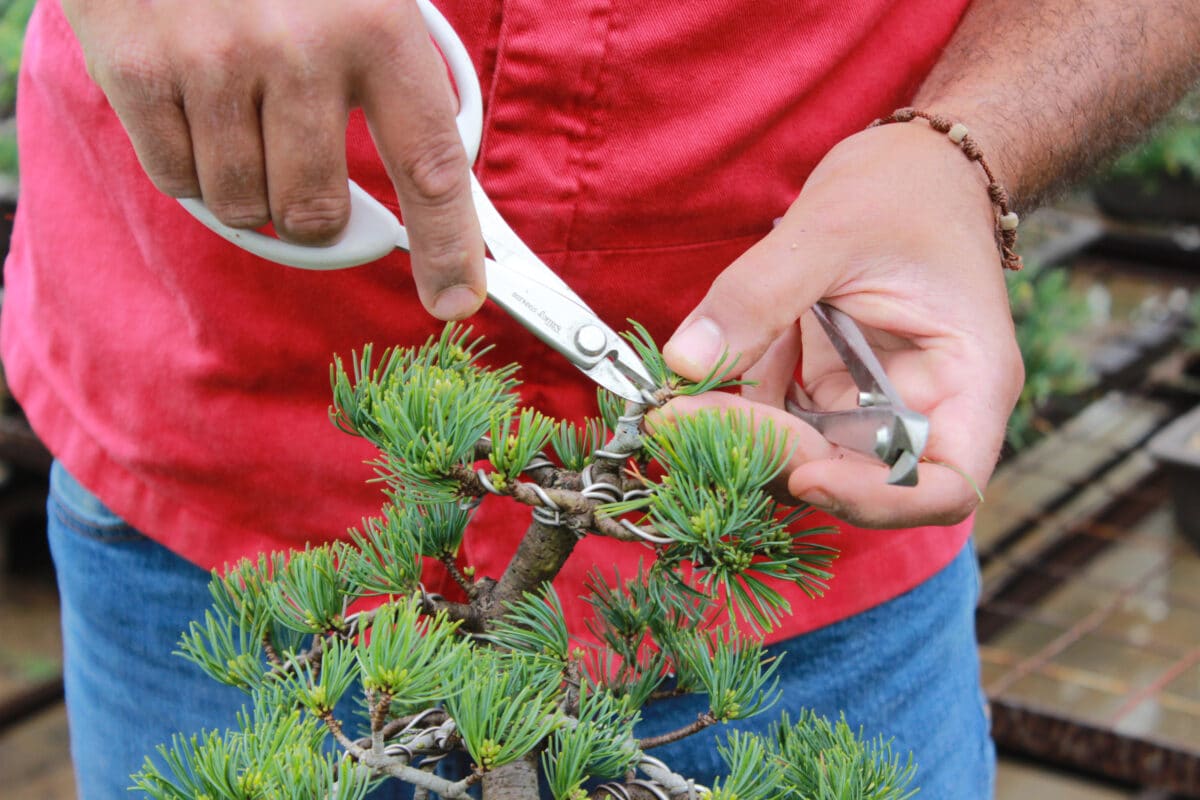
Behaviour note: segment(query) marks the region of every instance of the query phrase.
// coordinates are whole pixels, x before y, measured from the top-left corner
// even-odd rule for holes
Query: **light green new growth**
[[[830,531],[804,528],[806,508],[778,508],[767,490],[791,452],[785,436],[769,425],[736,415],[704,413],[659,424],[648,434],[638,424],[647,407],[600,395],[599,418],[579,423],[553,420],[518,404],[516,366],[490,367],[468,329],[450,325],[419,348],[385,350],[376,362],[372,348],[331,368],[331,419],[340,429],[373,442],[381,455],[373,462],[386,498],[380,513],[349,532],[348,541],[245,560],[212,577],[213,608],[182,637],[179,651],[214,678],[247,691],[250,704],[234,730],[175,737],[133,777],[135,787],[156,800],[360,799],[379,780],[405,780],[424,797],[463,798],[478,784],[484,800],[525,800],[536,795],[539,770],[557,800],[695,795],[740,800],[804,797],[816,800],[901,800],[914,774],[883,746],[807,713],[764,737],[733,733],[719,749],[729,773],[710,788],[689,783],[686,764],[666,765],[646,752],[699,731],[761,713],[778,699],[778,660],[766,656],[760,635],[790,611],[779,586],[790,583],[815,598],[826,586],[836,551],[811,537]],[[612,548],[650,547],[635,576],[594,568],[585,583],[589,631],[571,631],[553,581],[582,537],[606,536]],[[484,576],[462,558],[474,508],[494,495],[526,517],[529,528],[506,570]],[[658,694],[704,696],[708,709],[685,728],[654,737],[638,737],[640,710]],[[671,374],[644,328],[629,339],[661,387],[654,400],[735,385],[724,366],[697,384]],[[428,559],[441,563],[461,590],[460,601],[429,592],[422,580]],[[449,779],[434,768],[455,751],[470,757],[471,771]]]
[[[593,459],[592,454],[603,446],[610,430],[601,419],[589,419],[579,425],[571,421],[560,421],[551,435],[551,443],[555,454],[565,469],[574,472],[581,472]]]
[[[543,660],[484,648],[473,653],[471,658],[460,660],[452,679],[457,691],[446,698],[446,709],[455,722],[468,752],[480,769],[491,770],[526,756],[550,734],[562,726],[565,719],[555,711],[565,689],[560,671]]]
[[[787,444],[769,422],[757,426],[752,418],[708,411],[658,426],[645,440],[645,451],[666,470],[666,475],[652,486],[651,495],[603,506],[600,513],[618,515],[644,508],[647,522],[671,541],[660,556],[674,562],[689,561],[696,571],[702,591],[718,589],[726,593],[740,614],[761,628],[773,627],[790,608],[781,594],[761,578],[775,578],[794,583],[811,596],[821,595],[831,574],[828,569],[837,553],[832,547],[805,539],[831,530],[814,528],[801,537],[793,529],[808,513],[807,508],[779,509],[766,488],[788,458]]]

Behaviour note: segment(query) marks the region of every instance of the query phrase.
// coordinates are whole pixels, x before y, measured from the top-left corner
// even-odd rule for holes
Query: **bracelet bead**
[[[933,130],[943,133],[961,150],[966,158],[980,164],[988,180],[987,190],[989,198],[995,207],[996,240],[1004,268],[1015,271],[1022,268],[1022,258],[1015,252],[1016,240],[1016,230],[1019,224],[1018,214],[1009,208],[1009,199],[1006,190],[999,184],[976,142],[970,135],[967,126],[960,122],[952,122],[945,117],[905,106],[886,117],[872,122],[870,127],[899,122],[909,122],[918,118],[924,119]]]

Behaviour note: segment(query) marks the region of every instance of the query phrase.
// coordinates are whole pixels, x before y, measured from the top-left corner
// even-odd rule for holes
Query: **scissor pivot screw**
[[[601,329],[593,325],[584,325],[575,333],[575,342],[580,351],[587,356],[597,356],[604,352],[607,344],[607,337]]]

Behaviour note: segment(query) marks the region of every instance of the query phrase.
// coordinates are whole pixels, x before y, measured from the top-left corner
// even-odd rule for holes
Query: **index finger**
[[[374,58],[360,70],[358,99],[365,113],[378,150],[396,190],[410,238],[412,267],[420,301],[436,318],[458,319],[471,315],[482,303],[487,293],[483,267],[484,247],[470,193],[469,161],[455,123],[455,99],[444,64],[413,4],[396,4],[396,15],[404,18],[381,35],[388,37],[381,57]]]

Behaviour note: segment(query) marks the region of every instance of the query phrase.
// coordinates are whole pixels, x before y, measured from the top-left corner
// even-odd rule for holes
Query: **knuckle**
[[[146,167],[147,174],[155,187],[162,193],[170,197],[177,198],[197,197],[201,194],[198,181],[189,165],[187,169],[179,169],[159,170]]]
[[[404,28],[420,22],[419,13],[414,3],[398,3],[393,0],[361,0],[355,6],[355,18],[357,25],[352,33],[356,42],[363,43],[373,55],[394,52],[398,41],[402,38],[396,34]]]
[[[265,201],[261,198],[247,197],[223,197],[205,201],[207,206],[220,221],[231,227],[238,228],[257,228],[269,222],[269,215]]]
[[[349,218],[349,199],[341,195],[323,194],[310,196],[284,202],[275,218],[276,223],[288,238],[305,243],[317,243],[330,241],[342,231]]]
[[[100,57],[91,63],[92,75],[109,92],[131,93],[137,96],[150,96],[160,94],[166,83],[165,70],[157,63],[136,50],[132,50]]]
[[[435,241],[420,254],[420,268],[423,275],[429,276],[427,280],[435,292],[459,285],[473,285],[478,283],[475,270],[482,258],[458,240],[453,242],[445,241]]]
[[[201,194],[193,152],[186,132],[181,132],[164,119],[144,118],[126,125],[140,162],[149,178],[158,190],[171,197],[195,197]]]
[[[266,210],[265,187],[259,160],[243,150],[240,154],[231,154],[206,176],[205,185],[205,195],[213,197],[216,201],[233,205],[244,205],[254,204]]]
[[[427,205],[438,206],[447,204],[467,190],[467,173],[469,166],[465,152],[456,132],[448,132],[433,138],[401,165],[402,172],[420,200]]]

